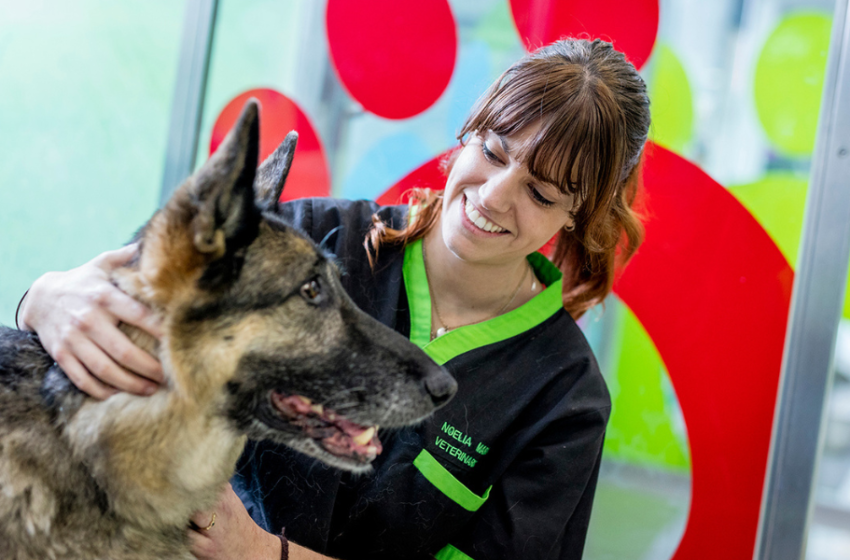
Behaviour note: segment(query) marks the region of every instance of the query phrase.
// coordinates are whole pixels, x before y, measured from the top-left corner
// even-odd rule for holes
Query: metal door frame
[[[160,207],[166,202],[179,184],[194,171],[204,105],[210,59],[219,0],[187,0],[184,15],[182,41],[172,104],[160,199]]]

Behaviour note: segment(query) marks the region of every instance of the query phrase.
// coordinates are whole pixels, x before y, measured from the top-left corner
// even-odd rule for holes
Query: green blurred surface
[[[768,38],[758,58],[754,79],[754,93],[757,112],[761,123],[769,139],[779,151],[792,156],[810,155],[814,147],[818,116],[824,80],[827,53],[830,41],[831,18],[828,14],[808,12],[792,14],[783,18]]]
[[[690,476],[626,465],[609,459],[600,474],[583,557],[586,560],[634,560],[667,559],[672,557],[682,537],[687,520],[690,502]]]
[[[768,175],[752,183],[730,186],[729,190],[750,212],[758,221],[775,242],[792,267],[796,268],[799,248],[802,231],[808,179],[793,174],[776,172]],[[850,298],[845,296],[842,314],[844,318],[850,319]],[[850,295],[850,281],[846,292]]]
[[[66,269],[82,263],[102,251],[119,246],[154,212],[158,200],[183,17],[183,3],[166,0],[128,0],[117,2],[91,0],[27,2],[0,0],[0,141],[0,324],[12,324],[17,300],[36,277],[47,270]]]
[[[606,435],[604,449],[605,457],[638,465],[651,466],[687,472],[690,467],[690,459],[684,423],[678,403],[662,360],[652,341],[636,317],[625,305],[618,304],[619,320],[615,336],[617,341],[612,346],[616,353],[614,375],[607,378],[612,400],[612,412]]]
[[[774,173],[748,184],[730,186],[729,190],[750,212],[761,224],[777,245],[790,264],[796,266],[802,227],[807,188],[807,178],[785,173]]]
[[[682,155],[686,146],[693,136],[694,127],[693,98],[690,84],[684,66],[672,49],[664,44],[658,44],[654,50],[651,62],[648,83],[649,96],[652,104],[652,124],[650,130],[650,140]]]

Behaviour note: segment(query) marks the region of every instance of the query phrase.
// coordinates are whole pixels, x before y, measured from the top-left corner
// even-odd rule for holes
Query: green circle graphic
[[[668,45],[658,44],[654,52],[651,64],[648,91],[652,105],[652,123],[649,137],[655,142],[681,155],[693,134],[693,98],[690,84],[683,65],[672,49]]]
[[[770,236],[791,265],[796,269],[797,260],[803,225],[803,220],[807,189],[807,178],[784,173],[770,173],[755,182],[729,187],[729,191],[745,206]],[[850,281],[848,285],[842,312],[843,318],[850,319]]]
[[[809,155],[813,152],[830,38],[831,19],[828,15],[808,12],[792,14],[781,21],[768,38],[759,56],[756,67],[754,88],[755,104],[760,121],[769,139],[779,151],[791,156]]]

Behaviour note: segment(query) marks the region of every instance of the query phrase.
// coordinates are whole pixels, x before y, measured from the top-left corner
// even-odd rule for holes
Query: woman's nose
[[[489,177],[485,183],[479,188],[479,200],[481,205],[486,209],[496,212],[506,212],[510,207],[516,194],[519,183],[519,174],[509,168]]]

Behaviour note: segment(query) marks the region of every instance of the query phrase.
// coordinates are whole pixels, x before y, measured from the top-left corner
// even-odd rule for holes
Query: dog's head
[[[401,426],[420,420],[449,399],[457,388],[454,380],[409,341],[357,309],[340,284],[336,265],[316,244],[281,219],[275,212],[298,138],[292,133],[258,170],[258,105],[252,100],[247,103],[236,125],[206,164],[188,179],[142,231],[140,255],[120,284],[160,312],[165,333],[160,353],[168,378],[168,389],[190,404],[227,417],[237,429],[254,438],[271,438],[337,467],[362,471],[381,449],[374,426]]]

